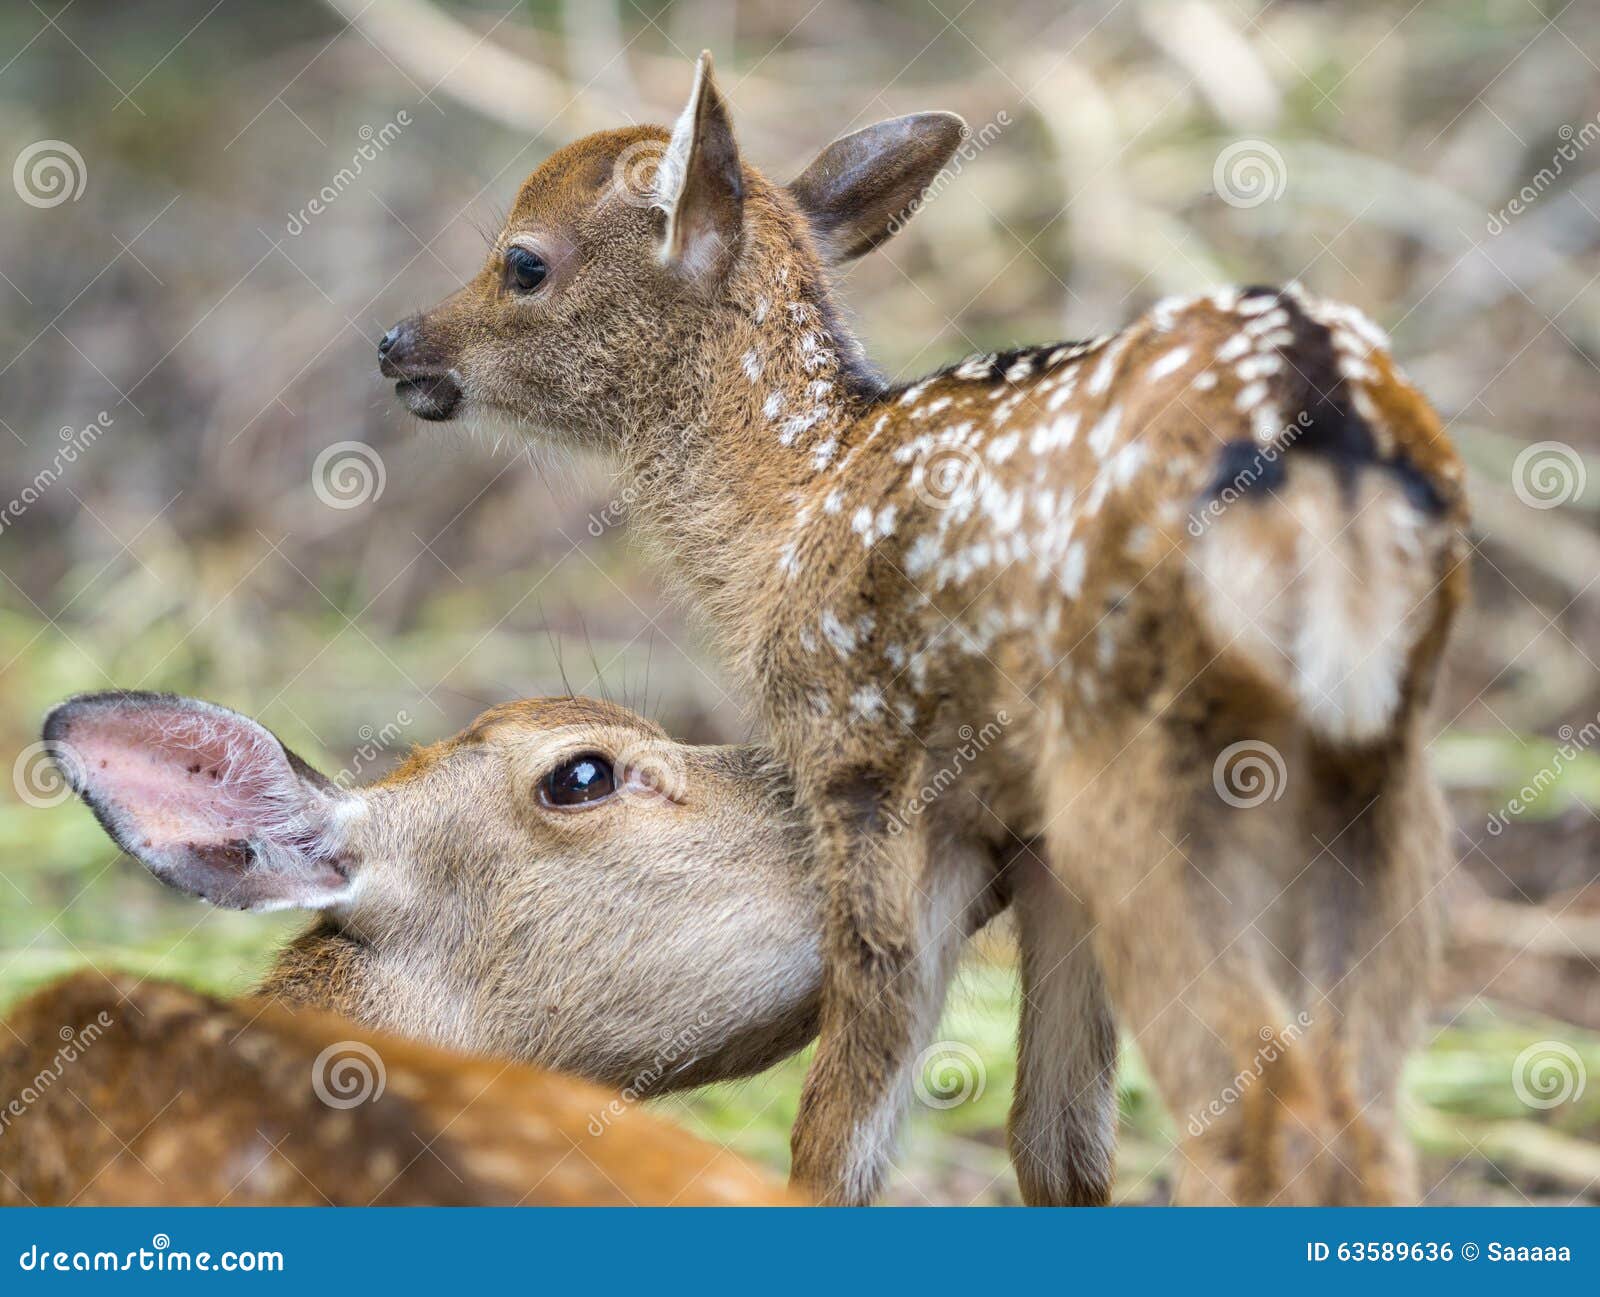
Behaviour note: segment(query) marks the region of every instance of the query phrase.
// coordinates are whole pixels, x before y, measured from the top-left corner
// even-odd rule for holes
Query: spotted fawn
[[[1417,1031],[1437,944],[1432,886],[1447,844],[1441,800],[1424,758],[1423,714],[1466,583],[1462,470],[1435,414],[1395,366],[1382,333],[1359,312],[1288,285],[1161,302],[1115,335],[975,356],[904,386],[877,377],[843,321],[829,275],[896,232],[962,141],[959,118],[923,112],[841,137],[785,186],[743,161],[705,55],[677,125],[601,131],[557,151],[526,180],[481,272],[457,293],[388,332],[379,365],[417,417],[510,420],[534,438],[600,451],[618,465],[634,525],[703,612],[737,673],[752,689],[810,822],[828,889],[821,1037],[792,1141],[797,1184],[826,1202],[863,1203],[879,1192],[919,1053],[931,1039],[956,953],[997,857],[1019,851],[1049,883],[1017,895],[1024,995],[1010,1150],[1028,1202],[1103,1203],[1112,1185],[1117,1027],[1137,1042],[1180,1129],[1177,1196],[1188,1202],[1392,1202],[1411,1194],[1409,1158],[1396,1121],[1398,1067]]]

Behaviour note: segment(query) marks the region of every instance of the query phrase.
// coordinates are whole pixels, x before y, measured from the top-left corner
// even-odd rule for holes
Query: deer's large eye
[[[545,776],[540,785],[540,797],[548,806],[571,807],[593,803],[611,796],[618,786],[612,763],[600,754],[585,754],[565,761]]]
[[[548,266],[541,256],[520,246],[513,246],[506,252],[506,263],[509,283],[516,291],[524,293],[532,292],[542,283],[548,272]]]

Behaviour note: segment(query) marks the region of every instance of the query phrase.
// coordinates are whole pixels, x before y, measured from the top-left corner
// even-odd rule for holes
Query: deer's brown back
[[[757,1204],[792,1201],[787,1194],[733,1156],[625,1103],[609,1090],[524,1065],[458,1055],[366,1029],[336,1015],[253,999],[224,1002],[174,985],[84,971],[37,993],[15,1009],[0,1060],[0,1096],[9,1101],[0,1138],[0,1204],[361,1205]]]

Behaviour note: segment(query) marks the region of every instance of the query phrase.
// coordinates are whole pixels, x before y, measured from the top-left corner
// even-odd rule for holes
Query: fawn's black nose
[[[402,326],[397,324],[387,331],[378,344],[378,352],[381,358],[387,356],[395,345],[402,331]]]

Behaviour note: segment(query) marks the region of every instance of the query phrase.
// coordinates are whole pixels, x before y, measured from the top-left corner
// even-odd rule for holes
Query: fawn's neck
[[[762,631],[749,610],[764,600],[777,580],[782,551],[825,474],[838,471],[883,390],[838,312],[820,275],[788,267],[735,289],[732,327],[719,327],[698,345],[693,372],[707,378],[670,423],[646,424],[623,445],[623,471],[635,493],[634,518],[721,634],[733,641],[725,646],[736,668],[749,671]]]

